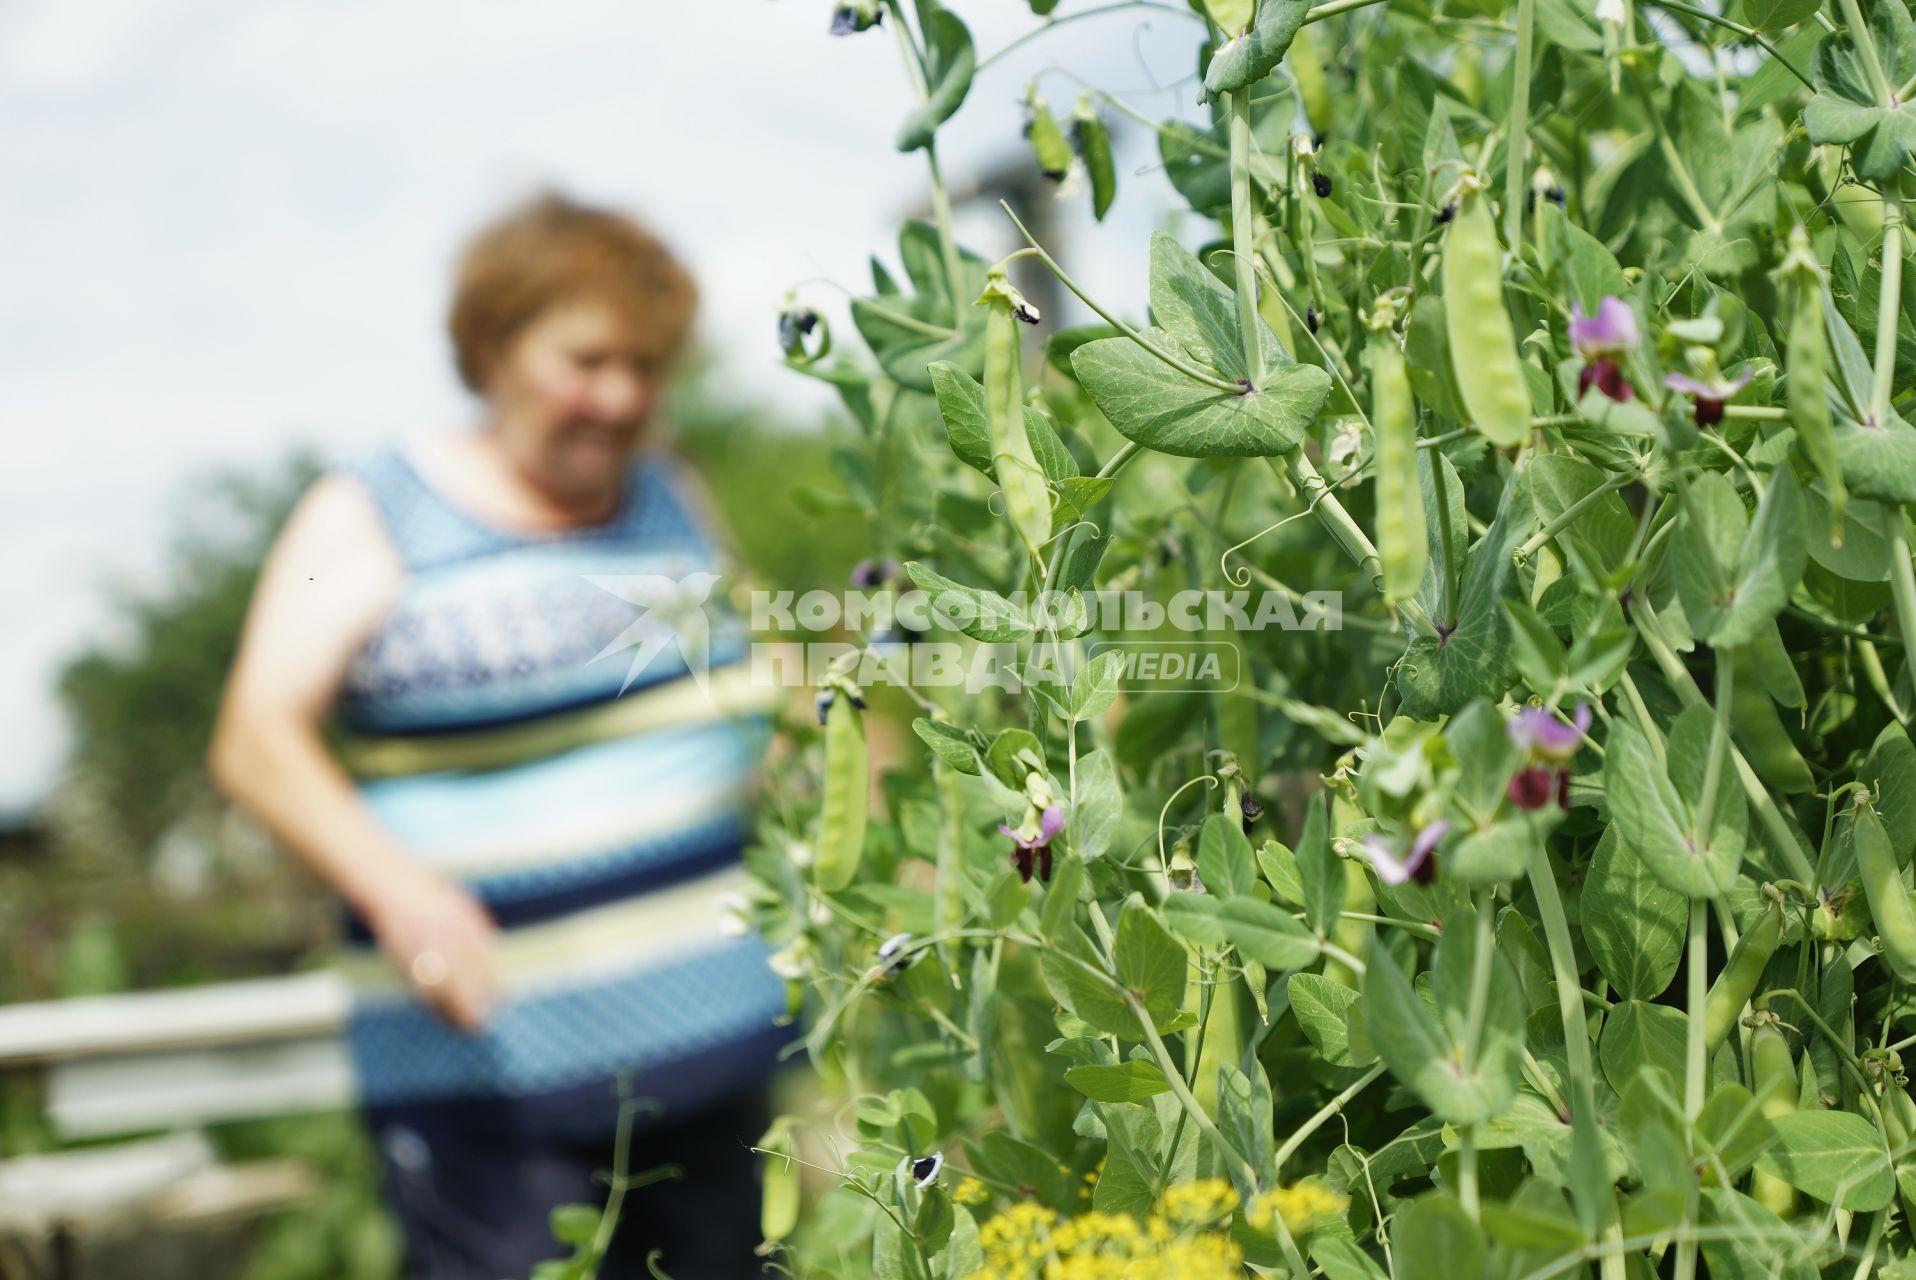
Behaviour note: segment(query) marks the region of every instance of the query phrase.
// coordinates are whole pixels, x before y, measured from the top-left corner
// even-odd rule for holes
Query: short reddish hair
[[[459,263],[448,325],[459,373],[468,388],[482,393],[495,361],[524,326],[554,303],[584,299],[604,301],[620,310],[642,347],[665,363],[679,353],[689,337],[698,294],[691,276],[652,232],[622,214],[581,204],[552,192],[513,209],[478,232],[466,246]]]

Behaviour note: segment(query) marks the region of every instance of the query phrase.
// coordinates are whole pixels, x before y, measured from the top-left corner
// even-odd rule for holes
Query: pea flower
[[[885,980],[902,973],[916,958],[918,953],[905,951],[913,939],[911,933],[899,933],[888,938],[879,946],[876,956],[877,963],[871,972],[873,980]]]
[[[1726,379],[1720,373],[1708,378],[1701,378],[1679,373],[1668,374],[1665,378],[1666,387],[1681,394],[1690,395],[1694,400],[1694,421],[1699,426],[1712,426],[1722,421],[1725,415],[1725,404],[1752,380],[1752,372],[1747,368],[1734,379]]]
[[[1635,317],[1630,305],[1613,296],[1604,295],[1594,316],[1585,315],[1579,302],[1572,303],[1568,334],[1571,343],[1585,363],[1578,377],[1578,392],[1580,396],[1594,386],[1606,396],[1617,402],[1627,402],[1634,397],[1634,389],[1628,381],[1617,358],[1634,349],[1640,340]]]
[[[1400,858],[1388,840],[1376,834],[1365,836],[1365,846],[1370,864],[1384,883],[1395,886],[1413,881],[1421,886],[1434,882],[1437,871],[1436,848],[1448,833],[1451,824],[1439,819],[1423,828],[1411,842],[1408,853]]]
[[[1532,811],[1546,807],[1554,799],[1561,808],[1569,808],[1569,762],[1573,760],[1593,719],[1589,704],[1580,704],[1567,725],[1546,708],[1526,707],[1508,722],[1507,731],[1512,744],[1526,753],[1527,763],[1511,780],[1506,794],[1518,808]]]
[[[864,31],[881,23],[884,13],[875,0],[846,0],[834,8],[829,34],[836,36],[844,36]]]
[[[1029,882],[1033,873],[1035,857],[1041,881],[1048,883],[1052,873],[1052,859],[1051,844],[1066,826],[1062,808],[1054,804],[1044,809],[1036,832],[1028,836],[1018,829],[1002,824],[997,828],[1001,833],[1013,840],[1015,847],[1010,860],[1024,882]]]
[[[920,1157],[913,1160],[911,1167],[911,1175],[915,1183],[920,1186],[927,1186],[934,1182],[942,1168],[944,1161],[943,1153],[933,1153],[932,1155]]]

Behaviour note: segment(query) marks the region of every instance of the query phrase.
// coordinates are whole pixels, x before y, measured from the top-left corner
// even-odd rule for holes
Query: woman
[[[355,1006],[348,1030],[366,1120],[378,1144],[414,1278],[497,1280],[569,1251],[552,1241],[547,1213],[559,1203],[604,1203],[623,1088],[647,1102],[625,1172],[680,1165],[684,1175],[632,1192],[604,1276],[643,1275],[642,1255],[657,1248],[668,1271],[704,1280],[757,1273],[754,1143],[765,1125],[764,1083],[779,1045],[784,996],[760,943],[726,927],[720,892],[738,880],[756,735],[735,715],[745,678],[735,629],[688,626],[717,566],[713,532],[647,425],[695,309],[693,282],[654,237],[624,218],[548,196],[510,214],[475,238],[463,260],[449,322],[460,374],[485,405],[481,426],[365,453],[322,477],[299,502],[262,568],[208,759],[215,781],[343,896]]]

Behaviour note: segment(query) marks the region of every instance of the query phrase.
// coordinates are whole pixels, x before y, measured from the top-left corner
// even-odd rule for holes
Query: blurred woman
[[[463,255],[449,321],[459,373],[484,404],[477,429],[420,436],[355,457],[322,477],[300,501],[262,568],[208,760],[217,783],[342,895],[355,1004],[347,1031],[366,1120],[378,1145],[413,1278],[498,1280],[570,1251],[552,1241],[547,1214],[560,1203],[604,1203],[623,1087],[646,1102],[624,1173],[678,1165],[683,1175],[632,1191],[603,1276],[644,1276],[643,1253],[659,1248],[667,1271],[704,1280],[756,1274],[757,1192],[751,1146],[767,1123],[764,1084],[779,1044],[784,998],[761,943],[728,926],[721,894],[739,882],[757,740],[752,721],[728,713],[746,698],[741,640],[708,596],[721,554],[711,521],[650,426],[663,383],[690,330],[696,286],[656,238],[624,217],[545,196],[481,232]]]

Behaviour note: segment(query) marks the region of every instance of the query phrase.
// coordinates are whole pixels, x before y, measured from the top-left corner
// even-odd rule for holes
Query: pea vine
[[[898,149],[923,155],[931,208],[848,304],[854,351],[806,292],[779,321],[788,365],[835,388],[856,430],[833,451],[843,490],[794,495],[816,517],[866,520],[872,550],[854,585],[929,595],[932,623],[865,629],[821,682],[818,725],[794,724],[770,774],[749,916],[773,946],[827,1100],[769,1132],[764,1252],[797,1275],[917,1280],[1030,1277],[1898,1275],[1912,1269],[1916,1112],[1899,1054],[1916,1043],[1916,750],[1909,737],[1916,599],[1905,507],[1916,502],[1916,282],[1903,278],[1916,125],[1916,27],[1903,0],[1599,0],[1141,0],[1061,12],[1034,0],[1031,34],[1068,62],[1070,23],[1134,8],[1152,19],[1139,38],[1198,49],[1199,118],[1162,117],[1054,67],[1020,89],[939,0],[843,0],[831,30],[894,48],[903,69]],[[992,263],[957,242],[939,143],[944,122],[1002,101],[1039,170],[1101,220],[1115,204],[1123,145],[1142,141],[1211,242],[1157,232],[1138,250],[1140,298],[1094,298],[1008,205],[1017,251]],[[1324,592],[1339,592],[1336,628],[1146,621],[1146,641],[1228,646],[1237,676],[1190,688],[1142,682],[1100,598],[1239,592],[1324,623]],[[981,687],[923,678],[912,655],[936,643],[1010,653],[1010,679]],[[1048,276],[1096,319],[1063,328],[1027,300]]]

